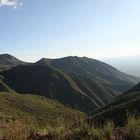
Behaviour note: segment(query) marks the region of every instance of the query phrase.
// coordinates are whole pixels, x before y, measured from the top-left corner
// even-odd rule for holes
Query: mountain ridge
[[[9,54],[0,54],[0,65],[13,65],[26,64],[26,62],[24,62]]]
[[[70,72],[74,71],[72,72],[80,74],[82,73],[83,74],[89,74],[91,75],[94,71],[95,73],[93,74],[99,75],[103,73],[104,73],[109,76],[111,72],[112,75],[116,75],[118,72],[121,76],[120,77],[124,74],[125,76],[129,76],[130,75],[121,72],[112,66],[109,65],[101,61],[94,59],[86,57],[70,56],[66,57],[65,57],[57,59],[53,59],[43,58],[36,62],[35,63],[35,64],[42,65],[46,65],[53,66],[53,67],[58,69],[63,70]],[[130,80],[134,81],[132,79],[137,77],[132,76],[131,78],[133,78]],[[110,69],[112,70],[109,70]]]
[[[16,66],[14,61],[12,61],[14,57],[8,56],[10,55],[4,55],[6,60],[6,56],[8,57],[8,65],[5,60],[5,65],[9,66],[9,61],[13,66],[6,70],[1,70],[0,75],[3,77],[1,81],[8,86],[8,87],[16,92],[24,94],[29,93],[48,97],[49,98],[57,100],[63,104],[67,106],[76,107],[85,112],[89,112],[99,107],[105,106],[107,104],[111,102],[120,94],[136,84],[140,79],[128,75],[119,71],[113,67],[103,62],[93,59],[85,57],[79,57],[75,56],[75,57],[71,56],[58,59],[47,59],[45,58],[41,59],[41,64],[39,60],[35,63],[22,63],[20,60],[16,59]],[[9,58],[13,58],[10,61]]]

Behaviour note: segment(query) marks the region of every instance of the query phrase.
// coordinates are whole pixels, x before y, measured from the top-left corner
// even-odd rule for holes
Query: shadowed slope
[[[96,86],[99,86],[96,84],[90,79],[78,76],[79,75],[72,75],[62,72],[60,72],[52,68],[45,66],[33,66],[29,65],[27,66],[18,66],[6,71],[1,72],[0,74],[4,77],[3,81],[11,88],[17,92],[26,94],[27,93],[40,95],[48,97],[52,99],[55,99],[66,105],[73,107],[77,107],[86,112],[90,111],[105,104],[110,100],[114,100],[114,95],[112,94],[106,94],[106,92],[102,91],[104,89],[99,89],[101,88]],[[91,89],[95,88],[94,87],[98,88],[97,91],[101,92],[100,93],[99,95]],[[109,99],[104,99],[106,97]],[[88,82],[90,83],[85,83]]]
[[[108,105],[100,109],[95,113],[94,117],[90,117],[93,119],[91,120],[98,119],[99,121],[99,122],[103,123],[105,120],[112,119],[116,122],[116,124],[122,125],[123,124],[126,122],[128,113],[131,113],[136,115],[140,115],[140,84],[138,84],[133,88],[131,89],[127,92],[116,99],[117,100]]]
[[[140,83],[138,83],[138,84],[124,93],[124,95],[133,93],[134,92],[139,92],[140,90]]]
[[[27,64],[29,65],[23,65],[14,67],[9,70],[6,70],[0,73],[3,77],[3,82],[7,84],[9,88],[16,91],[24,94],[28,93],[40,95],[48,97],[52,99],[56,99],[65,105],[78,108],[83,111],[89,112],[97,108],[105,105],[109,103],[114,100],[117,95],[125,91],[131,87],[135,82],[140,79],[125,74],[110,66],[104,63],[97,60],[92,59],[85,57],[66,57],[59,59],[43,59],[37,62],[33,65]],[[23,63],[19,60],[9,55],[1,55],[1,59],[2,63],[5,64],[2,60],[6,60],[5,62],[6,66],[10,66],[7,64],[11,64],[14,66],[20,64],[25,64],[23,61]]]
[[[74,73],[86,76],[91,78],[99,82],[99,83],[104,85],[105,88],[106,84],[111,89],[118,91],[115,93],[121,93],[127,90],[131,87],[135,85],[136,83],[140,81],[140,79],[126,74],[119,71],[113,67],[100,61],[93,59],[92,59],[85,57],[76,57],[78,56],[73,57],[69,56],[71,57],[67,57],[58,59],[46,59],[44,58],[34,64],[41,65],[48,65],[67,72]]]

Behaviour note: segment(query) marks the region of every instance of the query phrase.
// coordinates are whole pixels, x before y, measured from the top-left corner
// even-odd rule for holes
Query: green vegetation
[[[127,128],[130,139],[135,140],[140,140],[140,118],[138,118],[134,116],[129,116],[128,118],[128,122],[126,126]]]
[[[54,125],[57,125],[57,122],[63,121],[65,125],[73,125],[71,122],[71,120],[85,117],[84,113],[79,112],[64,106],[56,101],[54,101],[50,100],[45,97],[38,96],[32,95],[25,95],[14,93],[10,93],[0,92],[0,121],[7,122],[8,120],[8,122],[12,120],[22,120],[28,123],[37,123],[35,124],[39,127],[49,126],[47,127],[52,126],[57,127]]]
[[[135,114],[139,115],[140,113],[140,93],[139,91],[135,92],[132,91],[132,93],[122,95],[115,100],[115,101],[108,105],[102,108],[101,108],[95,112],[94,113],[89,119],[94,120],[98,119],[99,121],[100,119],[100,123],[105,123],[103,122],[109,119],[113,120],[113,121],[119,125],[123,125],[122,126],[126,123],[127,116],[128,118],[128,113]],[[140,85],[139,86],[140,88]]]
[[[59,125],[56,127],[47,127],[47,126],[42,129],[38,128],[38,129],[32,125],[27,124],[19,122],[20,121],[15,121],[11,123],[9,123],[4,127],[3,134],[4,135],[6,140],[139,140],[140,136],[140,118],[137,118],[133,116],[129,116],[129,117],[128,121],[124,127],[115,126],[114,122],[110,121],[106,122],[106,124],[105,125],[100,127],[98,126],[95,127],[94,124],[89,124],[86,122],[82,120],[78,125],[76,124],[72,127],[68,126],[65,126],[64,122],[60,121]],[[77,123],[77,121],[75,122],[75,120],[72,120],[73,125],[74,123],[74,122]]]
[[[95,124],[92,121],[87,123],[85,114],[75,110],[69,108],[64,106],[56,101],[51,100],[45,97],[27,94],[25,95],[14,93],[0,92],[0,111],[1,109],[0,118],[0,137],[3,137],[4,140],[61,140],[116,140],[139,140],[140,136],[140,117],[132,115],[128,115],[128,118],[125,125],[121,127],[111,120],[106,121],[103,125],[99,125]]]

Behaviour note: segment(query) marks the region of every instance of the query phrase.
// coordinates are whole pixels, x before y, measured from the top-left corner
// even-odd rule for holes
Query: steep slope
[[[28,93],[40,95],[48,97],[52,99],[55,99],[66,105],[70,106],[75,108],[76,107],[83,111],[88,112],[92,111],[97,108],[105,105],[109,103],[114,100],[117,95],[127,90],[134,85],[136,81],[139,81],[139,79],[132,76],[127,75],[108,65],[104,63],[97,60],[92,59],[85,57],[69,57],[58,59],[43,59],[39,61],[34,64],[25,63],[11,56],[7,55],[1,55],[1,64],[4,64],[4,66],[14,65],[15,67],[11,68],[11,69],[0,72],[3,77],[2,82],[7,84],[7,86],[11,89],[24,94]],[[21,64],[27,64],[18,66],[17,65]],[[9,58],[8,60],[5,58]]]
[[[133,93],[134,92],[139,92],[140,90],[140,83],[138,83],[138,84],[124,93],[124,95]]]
[[[104,105],[110,101],[114,99],[115,95],[113,93],[109,93],[108,91],[101,87],[91,79],[80,76],[73,74],[68,74],[54,69],[50,67],[44,66],[28,65],[24,65],[22,66],[18,66],[6,71],[0,72],[0,73],[4,78],[1,80],[5,83],[12,89],[20,93],[27,94],[25,93],[35,94],[48,97],[52,99],[53,99],[57,100],[65,105],[66,105],[70,106],[74,108],[78,108],[83,111],[88,112],[92,111],[96,108]],[[98,92],[99,94],[96,93]]]
[[[5,92],[10,92],[14,93],[15,92],[4,83],[0,80],[0,91]]]
[[[81,118],[85,116],[84,113],[74,110],[64,106],[61,104],[55,101],[49,100],[48,98],[44,97],[26,94],[26,95],[19,94],[15,93],[5,92],[0,92],[0,122],[2,123],[6,123],[10,121],[17,120],[23,121],[28,123],[31,124],[37,125],[43,127],[50,127],[48,126],[54,127],[59,124],[58,120],[68,125],[72,125],[74,123],[73,120],[80,117]]]
[[[0,91],[3,92],[10,92],[14,93],[14,91],[3,82],[2,81],[3,78],[0,74]]]
[[[119,71],[113,67],[100,61],[93,59],[92,59],[85,57],[76,57],[78,56],[73,57],[69,56],[71,57],[67,57],[58,59],[46,59],[44,58],[34,64],[39,65],[48,65],[61,70],[82,75],[89,77],[93,79],[106,87],[106,85],[110,87],[110,89],[116,90],[116,93],[121,93],[127,90],[131,87],[135,85],[136,83],[140,81],[140,79],[126,74]]]
[[[25,64],[25,62],[24,62],[20,60],[19,60],[13,56],[8,54],[1,54],[0,57],[0,65],[14,65]]]
[[[22,62],[24,61],[19,60],[13,56],[8,54],[1,54],[0,57],[0,71],[8,70],[9,69],[14,66],[20,65],[24,65],[28,63]]]
[[[117,100],[108,105],[98,110],[98,111],[93,114],[96,114],[92,117],[90,118],[94,119],[98,119],[101,121],[99,122],[104,122],[105,120],[112,119],[118,124],[122,125],[123,124],[126,122],[126,119],[128,115],[128,113],[138,115],[140,116],[140,84],[137,84],[137,85],[116,99]]]

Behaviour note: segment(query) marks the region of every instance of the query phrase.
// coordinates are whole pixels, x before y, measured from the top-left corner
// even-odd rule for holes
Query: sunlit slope
[[[9,121],[18,120],[23,121],[28,123],[45,127],[50,126],[56,127],[55,126],[59,124],[57,124],[58,119],[63,123],[72,124],[73,120],[74,119],[84,117],[84,114],[80,112],[76,111],[64,106],[61,104],[55,101],[49,100],[48,98],[39,96],[26,94],[26,95],[14,93],[6,92],[0,92],[0,121],[4,123],[5,122]]]

